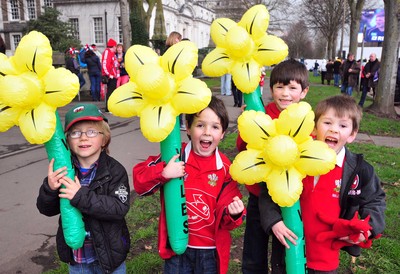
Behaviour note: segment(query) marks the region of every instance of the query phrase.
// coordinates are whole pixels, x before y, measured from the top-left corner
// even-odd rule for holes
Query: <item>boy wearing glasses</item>
[[[44,180],[37,199],[37,206],[40,212],[47,216],[54,216],[60,213],[60,203],[59,198],[65,198],[82,213],[87,235],[83,246],[77,250],[73,250],[66,244],[61,226],[61,219],[56,239],[58,253],[61,261],[69,264],[69,273],[76,273],[80,270],[85,270],[84,273],[126,273],[125,260],[130,247],[130,237],[125,218],[130,206],[130,190],[128,177],[125,168],[107,153],[111,138],[110,129],[106,118],[96,105],[90,104],[78,104],[67,112],[65,119],[65,132],[68,145],[71,150],[73,164],[76,174],[75,181],[66,176],[67,172],[66,166],[53,171],[54,159],[49,162],[48,175]],[[62,184],[66,188],[61,188]]]

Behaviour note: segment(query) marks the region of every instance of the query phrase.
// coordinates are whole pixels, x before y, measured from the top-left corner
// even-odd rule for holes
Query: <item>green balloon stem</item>
[[[261,111],[265,113],[264,103],[263,103],[261,95],[260,87],[258,86],[253,92],[248,94],[244,93],[243,95],[244,99],[244,103],[246,104],[246,110],[250,110]]]
[[[299,274],[306,273],[306,267],[305,246],[303,225],[301,216],[300,204],[298,200],[292,207],[281,207],[282,214],[285,225],[298,236],[297,245],[294,245],[290,242],[288,242],[290,248],[286,250],[285,263],[286,261],[286,273],[291,274]],[[265,112],[264,104],[261,96],[260,87],[257,87],[256,90],[249,94],[243,94],[246,106],[246,110],[252,110]]]
[[[164,184],[163,190],[165,203],[166,219],[169,243],[172,249],[175,253],[179,255],[184,253],[187,247],[188,241],[188,221],[187,214],[185,193],[184,189],[183,178],[175,178]],[[173,131],[169,134],[167,138],[160,143],[161,155],[162,160],[168,163],[172,157],[178,154],[182,155],[181,152],[181,141],[179,115],[178,115]]]
[[[76,208],[71,205],[69,200],[65,198],[60,198],[60,206],[62,226],[66,243],[73,249],[77,249],[83,246],[84,240],[86,234],[81,212]],[[56,129],[51,139],[44,144],[49,160],[54,159],[53,171],[65,166],[67,167],[68,177],[74,180],[75,172],[71,160],[71,154],[67,144],[58,112],[56,110]]]
[[[285,224],[298,238],[295,245],[288,241],[287,242],[290,248],[286,250],[286,255],[285,259],[286,265],[286,273],[291,274],[299,274],[306,273],[305,241],[303,225],[301,215],[300,203],[299,200],[291,207],[281,207],[282,216]]]

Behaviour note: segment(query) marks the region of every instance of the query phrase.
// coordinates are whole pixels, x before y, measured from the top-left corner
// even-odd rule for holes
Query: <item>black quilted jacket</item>
[[[92,237],[94,242],[94,247],[99,261],[102,268],[105,273],[110,273],[120,265],[125,260],[130,248],[130,235],[124,218],[128,211],[130,206],[130,190],[128,177],[125,168],[117,161],[102,151],[99,159],[99,163],[95,177],[89,187],[82,187],[71,201],[71,205],[80,210],[83,216],[86,231],[90,231]],[[60,213],[60,200],[58,196],[58,190],[52,191],[49,186],[46,177],[40,189],[37,201],[37,207],[41,213],[47,216],[54,216]],[[56,240],[58,253],[61,261],[71,264],[75,263],[73,257],[71,248],[66,244],[61,226],[61,219],[60,217]]]

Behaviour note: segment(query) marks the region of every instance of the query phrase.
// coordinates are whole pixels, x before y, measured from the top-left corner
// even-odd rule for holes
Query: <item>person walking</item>
[[[117,80],[119,76],[118,72],[118,68],[119,64],[115,55],[117,43],[114,39],[109,39],[107,43],[107,47],[105,51],[103,52],[102,57],[102,76],[105,76],[107,79],[107,86],[106,103],[105,112],[109,112],[107,104],[108,104],[108,100],[111,95],[116,88],[117,82]]]
[[[380,63],[378,59],[377,58],[375,53],[371,53],[369,57],[369,61],[367,63],[364,68],[363,75],[364,73],[364,84],[361,97],[359,102],[359,106],[363,107],[367,94],[370,89],[372,89],[373,93],[373,98],[375,98],[375,89],[378,83],[379,75]]]
[[[339,85],[341,79],[340,70],[340,68],[342,64],[341,60],[338,57],[333,63],[333,72],[334,82],[334,86],[339,87],[340,87],[340,83]]]
[[[86,61],[89,78],[91,83],[90,88],[91,93],[92,101],[100,101],[101,78],[101,65],[99,57],[90,49],[85,53],[85,61]]]
[[[326,78],[327,69],[326,67],[327,63],[325,59],[323,59],[321,63],[321,84],[324,85]]]
[[[122,85],[127,83],[129,80],[129,76],[125,68],[125,53],[124,48],[122,44],[118,44],[117,47],[116,51],[116,55],[119,65],[119,71],[120,76],[117,81],[117,88]]]
[[[334,64],[332,60],[330,59],[329,59],[326,65],[326,73],[325,78],[327,82],[327,83],[329,86],[332,79],[333,79],[334,73]]]
[[[341,93],[347,95],[352,96],[352,92],[355,86],[356,88],[357,84],[357,81],[360,70],[360,64],[355,61],[353,53],[349,53],[347,58],[342,65],[343,76],[341,89]]]
[[[231,82],[232,78],[231,74],[223,74],[225,75],[221,76],[221,95],[225,95],[229,96],[232,95],[232,91]]]

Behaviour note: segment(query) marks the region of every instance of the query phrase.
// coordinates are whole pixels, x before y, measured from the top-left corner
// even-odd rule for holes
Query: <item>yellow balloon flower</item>
[[[214,20],[211,26],[211,36],[217,47],[207,55],[203,61],[202,66],[203,73],[211,77],[217,77],[228,73],[232,74],[233,79],[238,89],[245,93],[251,93],[258,87],[260,79],[260,68],[265,65],[269,66],[280,63],[288,54],[288,48],[283,40],[275,36],[266,34],[269,22],[269,15],[268,11],[264,5],[255,5],[245,13],[239,23],[227,18],[221,18]]]
[[[197,63],[198,58],[196,45],[189,41],[183,41],[174,45],[167,50],[163,56],[158,56],[151,48],[139,45],[135,45],[129,48],[126,54],[125,59],[126,69],[130,77],[130,81],[126,84],[121,86],[114,91],[110,97],[108,103],[108,108],[115,116],[126,117],[139,116],[141,130],[145,138],[152,142],[161,142],[171,133],[175,125],[176,117],[182,113],[195,113],[205,108],[211,100],[211,92],[205,83],[198,79],[192,78],[192,73]]]
[[[55,111],[57,107],[61,107],[71,102],[79,90],[79,81],[77,76],[64,68],[54,68],[52,65],[52,50],[48,38],[40,32],[33,31],[22,38],[15,52],[15,55],[9,58],[0,53],[0,132],[6,131],[14,125],[19,126],[24,137],[32,144],[42,144],[50,140],[55,130],[56,122],[56,116]]]
[[[314,115],[309,104],[304,102],[291,105],[281,113],[278,119],[273,120],[265,113],[252,110],[243,112],[238,119],[238,128],[242,138],[247,144],[247,150],[240,152],[234,160],[230,168],[231,177],[240,183],[251,185],[260,182],[266,182],[270,194],[274,202],[283,207],[290,207],[298,200],[302,191],[302,179],[307,175],[315,176],[324,174],[333,169],[336,163],[336,153],[323,142],[311,139],[310,135],[314,127]]]

